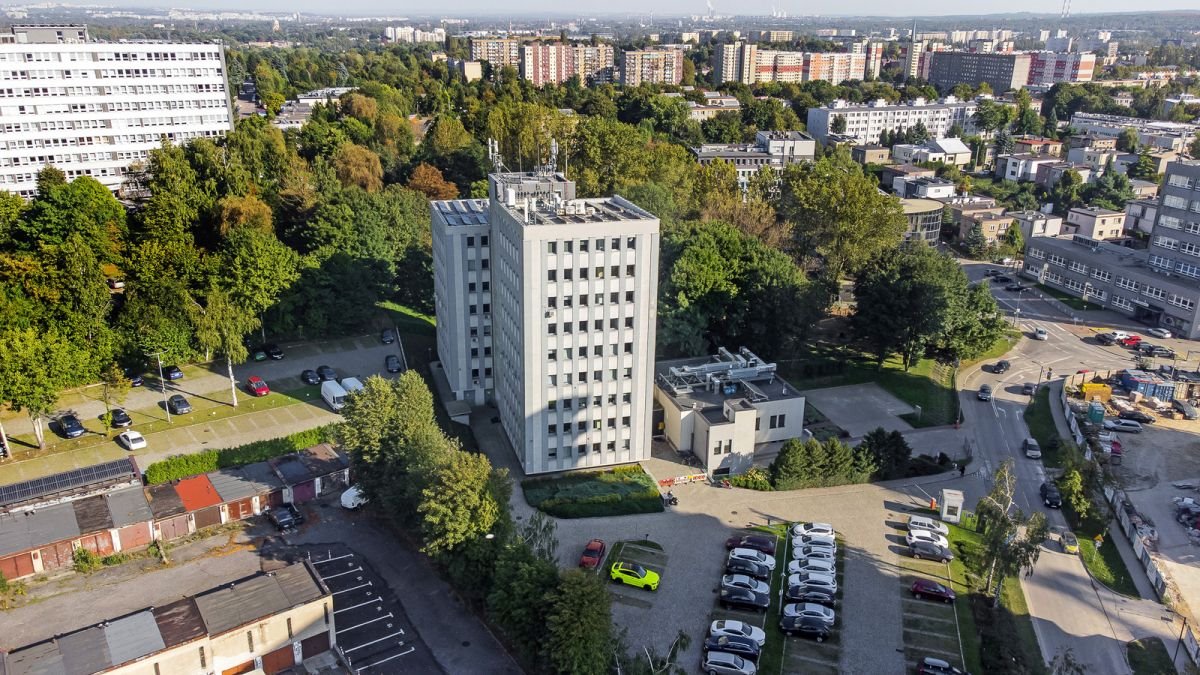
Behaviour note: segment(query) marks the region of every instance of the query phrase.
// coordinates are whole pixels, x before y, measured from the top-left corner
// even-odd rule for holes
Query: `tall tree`
[[[912,452],[911,448],[900,432],[895,430],[888,432],[880,426],[864,436],[859,447],[869,452],[877,468],[877,476],[883,480],[905,477]]]
[[[54,409],[60,391],[72,382],[70,378],[81,369],[85,356],[72,342],[60,336],[55,330],[43,331],[31,329],[15,330],[0,331],[0,353],[5,355],[0,361],[0,398],[14,411],[26,411],[32,423],[39,448],[46,449],[43,421]]]
[[[106,429],[111,427],[111,410],[114,404],[123,402],[131,386],[130,381],[121,368],[115,363],[111,363],[101,372],[102,396],[105,407],[103,419]]]
[[[989,571],[985,585],[989,592],[993,590],[992,581],[996,580],[992,602],[998,601],[1005,578],[1021,572],[1030,575],[1039,557],[1042,543],[1048,538],[1049,528],[1044,514],[1036,512],[1027,517],[1015,505],[1016,478],[1013,461],[1009,458],[999,466],[993,476],[993,487],[979,502],[976,508],[983,537],[984,557]]]
[[[249,353],[244,338],[261,325],[260,319],[245,308],[237,306],[225,291],[213,287],[206,293],[204,306],[195,306],[196,339],[201,348],[211,352],[224,354],[227,366],[227,372],[231,389],[231,403],[234,408],[238,405],[237,382],[233,369],[234,363],[244,363]]]
[[[334,157],[332,163],[338,178],[344,186],[357,186],[368,192],[375,192],[382,187],[383,170],[379,157],[369,149],[353,143],[347,143],[340,146]]]
[[[597,575],[571,569],[562,574],[558,589],[554,594],[546,625],[545,653],[552,667],[558,672],[580,675],[603,675],[609,672],[614,640],[611,615],[611,596]]]
[[[1132,127],[1125,127],[1120,133],[1117,138],[1117,149],[1122,152],[1133,153],[1138,151],[1140,139],[1137,130]]]
[[[440,200],[455,199],[458,195],[458,189],[454,184],[445,180],[438,169],[426,163],[421,163],[415,168],[407,186],[408,188],[422,193],[431,200]]]
[[[422,517],[421,527],[424,540],[423,552],[435,554],[451,551],[469,539],[484,537],[492,528],[502,509],[495,496],[493,483],[507,481],[505,473],[493,471],[490,463],[485,455],[456,450],[450,454],[447,460],[435,469],[423,494],[418,510]]]

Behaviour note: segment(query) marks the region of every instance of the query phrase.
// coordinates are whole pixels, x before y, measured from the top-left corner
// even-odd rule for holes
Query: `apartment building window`
[[[578,454],[581,456],[586,455],[587,451],[587,447],[586,444],[581,444],[577,446]]]
[[[1155,254],[1149,255],[1148,264],[1151,266],[1166,269],[1170,269],[1172,265],[1171,259]]]
[[[585,294],[581,294],[579,297],[579,305],[583,307],[588,306],[588,296]]]
[[[1027,250],[1027,255],[1032,258],[1043,259],[1045,258],[1045,253],[1041,249],[1031,248]]]
[[[547,331],[549,335],[557,335],[557,324],[552,323],[547,325]],[[568,332],[570,331],[565,331]]]
[[[585,239],[579,241],[579,249],[580,253],[589,251],[589,241]]]
[[[615,251],[620,249],[620,243],[621,241],[619,237],[613,237],[611,240],[611,249]]]
[[[547,242],[547,253],[552,255],[557,253],[557,242],[549,241],[551,242]]]
[[[619,265],[613,265],[610,269],[610,277],[614,278],[618,278],[620,275],[620,269]]]
[[[1184,198],[1173,195],[1164,195],[1163,201],[1163,205],[1169,207],[1184,210],[1188,209],[1188,200]]]
[[[246,635],[247,637],[249,650],[252,652],[254,651],[254,646],[253,631],[247,631]]]
[[[1118,276],[1115,283],[1120,288],[1133,291],[1137,291],[1139,288],[1138,284],[1130,279]]]
[[[604,304],[604,293],[595,293],[593,299],[594,304],[599,305]]]
[[[626,248],[631,250],[636,249],[636,237],[631,236],[626,238]]]
[[[1179,250],[1184,253],[1193,256],[1200,257],[1200,246],[1191,242],[1182,242],[1180,245]]]
[[[1176,250],[1179,245],[1179,241],[1172,238],[1160,235],[1155,237],[1154,241],[1154,245],[1171,250]]]
[[[548,451],[547,456],[550,458],[557,458],[557,448],[549,448]]]
[[[579,397],[577,403],[578,403],[577,407],[581,410],[588,408],[588,399],[585,397]]]
[[[548,384],[551,388],[557,386],[557,375],[551,373],[548,377]]]
[[[548,296],[547,299],[547,307],[550,309],[557,309],[557,296]]]
[[[622,396],[622,402],[625,403],[630,403],[631,401],[631,393],[626,392]]]
[[[1060,266],[1066,266],[1066,259],[1060,255],[1054,254],[1050,254],[1048,261],[1052,264]]]
[[[1148,297],[1156,299],[1163,299],[1166,294],[1164,290],[1156,287],[1151,286],[1147,286],[1142,293]]]
[[[630,302],[634,302],[634,291],[626,291],[625,298],[626,303]]]
[[[1128,309],[1132,309],[1133,305],[1129,300],[1121,296],[1114,295],[1112,299],[1112,305],[1119,308]]]
[[[565,295],[563,298],[563,307],[568,308],[573,307],[574,299],[573,301],[573,296]]]
[[[624,324],[625,328],[633,328],[634,322],[633,317],[625,317]]]
[[[1184,224],[1182,229],[1190,234],[1200,234],[1200,223],[1192,222],[1190,221]]]
[[[605,251],[605,240],[601,238],[595,239],[595,251]]]
[[[628,265],[626,265],[626,270],[625,272],[627,276],[635,276],[635,267],[632,263]]]
[[[1194,278],[1200,278],[1200,266],[1184,262],[1180,262],[1176,264],[1175,271],[1182,275]]]
[[[548,409],[552,411],[557,411],[557,400],[551,398],[548,402]]]
[[[577,381],[582,384],[587,382],[587,371],[581,371],[578,373],[578,377]]]
[[[1185,176],[1177,174],[1174,174],[1168,177],[1168,184],[1175,187],[1179,187],[1189,189],[1192,187],[1192,183],[1191,179]]]
[[[547,282],[555,282],[557,279],[557,271],[553,269],[549,269],[551,270],[547,270]]]
[[[549,435],[557,435],[558,430],[558,426],[555,424],[550,424],[547,429]]]
[[[573,279],[573,269],[563,269],[563,280],[568,281]]]
[[[1158,224],[1159,226],[1177,230],[1181,229],[1181,222],[1179,218],[1172,216],[1160,215]]]
[[[1112,276],[1110,272],[1094,268],[1092,271],[1092,277],[1099,280],[1103,282],[1107,282],[1111,281]]]
[[[489,238],[487,235],[483,235],[482,237],[481,235],[481,246],[488,246],[489,244]]]
[[[586,425],[586,421],[580,421],[578,422],[577,423],[577,431],[586,431],[587,427]]]
[[[1081,263],[1075,261],[1071,261],[1069,268],[1071,271],[1086,274],[1088,270],[1087,266]]]
[[[570,241],[563,242],[564,248],[564,253],[573,253],[573,243],[574,242]]]
[[[1175,306],[1182,308],[1186,310],[1190,310],[1194,308],[1195,304],[1193,300],[1184,297],[1171,294],[1168,300],[1169,303]]]
[[[475,244],[475,240],[473,236],[469,236],[466,238],[467,246],[472,248]]]

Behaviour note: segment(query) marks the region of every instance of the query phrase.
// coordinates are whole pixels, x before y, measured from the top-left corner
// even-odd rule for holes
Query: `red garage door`
[[[252,503],[252,499],[248,498],[247,499],[239,500],[228,504],[228,516],[231,521],[244,519],[253,515]]]
[[[330,649],[330,642],[328,632],[324,632],[301,641],[302,651],[302,658],[307,659],[322,653]]]
[[[71,566],[73,563],[73,548],[70,542],[61,542],[44,548],[40,552],[44,570],[55,570]]]
[[[197,530],[221,524],[221,517],[220,506],[218,505],[198,510],[194,514],[195,523]]]
[[[266,501],[266,508],[272,508],[280,506],[284,503],[283,493],[282,490],[277,490],[270,493],[269,494]]]
[[[314,499],[316,495],[315,486],[315,481],[311,481],[299,484],[292,487],[292,503],[297,504],[305,503]]]
[[[0,571],[8,581],[31,575],[34,573],[34,569],[32,557],[32,552],[26,552],[0,560]]]
[[[186,536],[190,533],[187,516],[186,514],[157,522],[157,526],[160,532],[160,538],[167,541],[181,537]]]
[[[123,551],[135,550],[148,545],[152,539],[152,531],[149,523],[143,522],[127,526],[118,530],[118,537]]]
[[[262,670],[268,675],[272,675],[292,667],[295,663],[292,645],[289,644],[273,652],[266,654],[262,657]]]
[[[105,531],[80,537],[79,541],[82,547],[98,555],[103,556],[111,554],[114,550],[111,536],[109,532]]]

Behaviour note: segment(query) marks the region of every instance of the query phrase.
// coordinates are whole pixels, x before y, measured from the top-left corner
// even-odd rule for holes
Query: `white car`
[[[804,535],[824,535],[831,538],[835,537],[835,531],[832,525],[825,523],[819,523],[815,522],[807,523],[802,522],[794,525],[791,531],[793,537],[800,537]]]
[[[344,508],[350,510],[356,510],[367,502],[367,498],[361,491],[358,485],[354,485],[343,492],[340,498],[340,505]]]
[[[781,612],[782,616],[789,617],[812,617],[820,619],[830,626],[834,625],[835,619],[835,612],[831,609],[815,603],[791,603],[784,606]]]
[[[793,549],[793,561],[813,560],[832,561],[836,560],[836,550],[832,548],[817,546],[798,546]]]
[[[832,593],[837,593],[838,584],[835,577],[831,574],[825,574],[804,572],[792,574],[787,578],[787,586],[799,586],[811,589],[819,589],[828,591]]]
[[[792,547],[809,546],[823,546],[836,550],[837,546],[835,537],[833,535],[817,534],[798,535],[792,539]]]
[[[757,593],[770,593],[770,588],[769,584],[752,578],[746,575],[738,574],[729,574],[722,577],[721,583],[722,587],[746,589],[751,590]]]
[[[770,570],[774,570],[776,565],[776,558],[754,549],[742,548],[734,548],[729,553],[728,560],[740,559],[749,561],[764,565]]]
[[[1162,339],[1168,339],[1172,338],[1172,332],[1166,329],[1159,327],[1147,329],[1147,334]]]
[[[755,641],[760,647],[764,645],[765,641],[765,632],[760,628],[741,621],[733,620],[718,620],[711,623],[709,633],[710,636],[726,636],[747,638]]]
[[[1033,336],[1035,340],[1044,341],[1048,340],[1048,332],[1043,328],[1036,328],[1034,331],[1034,336]]]
[[[907,544],[911,546],[916,542],[921,541],[937,545],[949,549],[949,543],[945,536],[926,530],[910,530],[906,538]]]
[[[908,523],[908,528],[910,531],[919,530],[929,531],[945,537],[949,535],[949,530],[947,526],[940,521],[923,516],[911,516]]]
[[[789,562],[786,570],[789,575],[801,573],[810,573],[829,574],[831,575],[835,573],[835,561],[828,559],[822,559],[806,558]]]
[[[1142,425],[1134,420],[1120,419],[1110,419],[1104,421],[1103,428],[1107,430],[1135,433],[1140,433],[1143,429]]]
[[[149,446],[144,436],[138,432],[133,430],[128,430],[118,435],[118,442],[130,451],[144,449]]]

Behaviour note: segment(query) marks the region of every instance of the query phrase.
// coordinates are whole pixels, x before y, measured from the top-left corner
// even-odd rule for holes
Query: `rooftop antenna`
[[[503,173],[505,169],[497,140],[490,138],[488,140],[488,156],[496,173]]]

